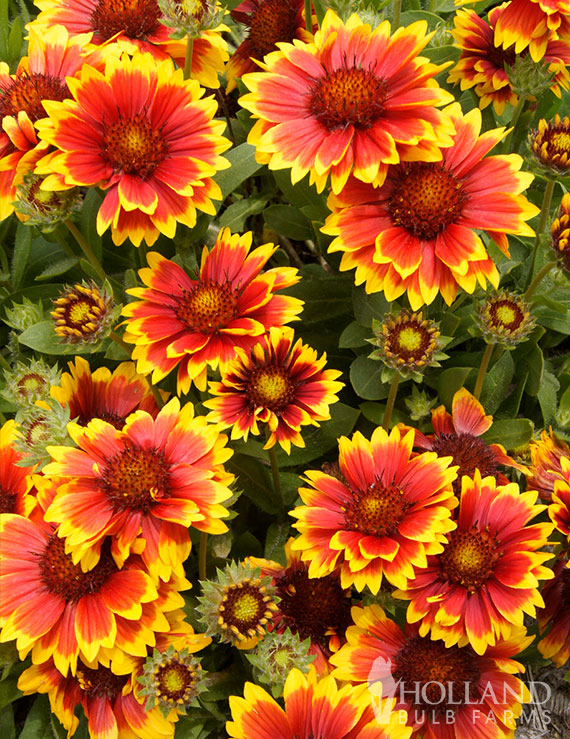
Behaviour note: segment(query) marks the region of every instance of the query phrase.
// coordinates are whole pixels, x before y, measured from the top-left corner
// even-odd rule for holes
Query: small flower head
[[[563,196],[558,214],[552,224],[551,229],[552,246],[563,270],[570,275],[570,193],[563,194]]]
[[[529,306],[524,298],[506,290],[502,290],[494,295],[489,295],[478,307],[478,325],[487,343],[498,343],[507,347],[513,347],[525,341],[535,325],[535,319],[530,314]]]
[[[5,382],[5,387],[1,395],[9,401],[19,406],[28,406],[37,400],[48,399],[51,386],[58,384],[61,374],[56,365],[51,367],[42,360],[33,359],[26,362],[17,362],[13,368],[4,372]]]
[[[527,477],[527,490],[537,490],[543,500],[550,502],[555,489],[556,481],[560,479],[562,474],[562,461],[563,457],[570,458],[570,449],[567,443],[557,436],[550,427],[549,433],[545,430],[541,431],[540,439],[530,441],[531,466],[530,473]]]
[[[516,57],[512,65],[505,64],[505,70],[512,88],[515,93],[525,98],[532,97],[539,97],[545,92],[553,86],[556,70],[552,69],[550,62],[544,59],[535,62],[530,55],[521,55]]]
[[[178,713],[186,714],[186,709],[195,704],[195,700],[199,693],[205,689],[204,672],[199,661],[185,649],[179,652],[171,644],[168,649],[162,653],[155,647],[152,657],[147,658],[143,670],[143,675],[138,678],[143,687],[140,691],[140,695],[146,697],[145,710],[147,711],[157,705],[166,718],[174,708]]]
[[[50,312],[55,324],[54,329],[56,334],[63,342],[75,344],[93,344],[106,337],[118,315],[118,310],[113,308],[113,302],[111,291],[105,286],[99,288],[95,283],[90,281],[67,286],[54,301],[54,310]]]
[[[305,673],[307,672],[316,655],[308,653],[311,643],[310,637],[302,640],[298,633],[294,634],[288,627],[282,634],[275,631],[270,632],[258,645],[255,652],[247,655],[248,661],[253,665],[255,681],[270,686],[274,697],[281,696],[288,673],[295,667]]]
[[[548,122],[544,119],[539,120],[538,129],[531,131],[529,141],[530,147],[538,164],[547,171],[550,175],[565,174],[570,171],[570,120],[568,116],[562,119],[557,113],[554,119]]]
[[[53,445],[71,444],[67,431],[67,424],[70,419],[68,408],[63,408],[56,400],[50,399],[46,402],[41,401],[37,404],[20,409],[15,418],[19,425],[18,434],[15,443],[15,447],[23,456],[22,464],[29,466],[35,464],[45,464],[51,459],[50,455],[46,450],[46,446]]]
[[[203,596],[199,598],[200,604],[198,608],[202,621],[207,627],[207,635],[219,635],[221,640],[233,644],[241,649],[249,649],[255,646],[260,638],[264,636],[269,623],[278,609],[274,589],[271,585],[271,577],[260,577],[261,573],[259,568],[253,568],[248,564],[231,563],[223,570],[218,570],[218,577],[216,581],[204,581],[203,586]]]
[[[224,9],[214,0],[158,0],[158,5],[162,13],[161,22],[164,26],[174,29],[170,35],[171,39],[180,39],[186,36],[198,39],[203,31],[219,27],[224,15]]]
[[[421,420],[430,414],[437,400],[437,398],[430,399],[423,390],[419,390],[415,383],[412,387],[412,392],[411,397],[405,399],[405,403],[410,413],[410,418],[415,421]]]
[[[568,548],[570,545],[570,456],[568,457],[562,457],[560,461],[561,467],[560,479],[555,480],[554,485],[554,491],[552,495],[552,502],[548,509],[549,516],[556,528],[566,540]]]
[[[82,206],[83,197],[78,187],[58,191],[42,189],[42,184],[45,178],[31,172],[26,174],[23,181],[18,187],[18,199],[15,206],[19,219],[30,226],[36,226],[45,232],[53,231],[57,225],[69,217]]]
[[[44,311],[41,301],[33,302],[24,296],[22,303],[12,303],[12,308],[6,308],[4,320],[7,324],[18,332],[22,332],[31,327],[45,320]]]

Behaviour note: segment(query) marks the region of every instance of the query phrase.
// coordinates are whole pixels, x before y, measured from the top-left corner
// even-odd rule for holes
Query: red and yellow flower
[[[270,169],[290,168],[293,185],[310,171],[310,180],[322,191],[330,175],[332,189],[336,194],[343,188],[351,171],[355,177],[376,187],[384,182],[389,164],[409,159],[438,162],[441,158],[440,145],[451,145],[452,122],[435,107],[452,101],[449,93],[439,88],[434,78],[444,67],[435,65],[419,55],[430,39],[425,20],[399,28],[390,36],[390,25],[387,20],[373,30],[354,13],[345,24],[332,11],[328,11],[313,43],[280,44],[279,50],[266,55],[261,72],[244,75],[242,80],[251,92],[240,99],[240,104],[258,118],[247,139],[255,145],[257,161],[269,164]]]
[[[449,467],[451,457],[439,458],[432,451],[413,456],[413,430],[405,434],[395,427],[389,436],[383,428],[376,428],[369,442],[357,431],[350,440],[343,436],[339,441],[339,463],[341,479],[319,471],[308,471],[305,476],[312,488],[300,488],[299,492],[304,504],[290,514],[299,520],[294,525],[301,533],[291,547],[301,551],[303,561],[309,561],[309,577],[322,577],[340,567],[342,588],[354,585],[361,592],[367,584],[373,593],[377,593],[384,577],[396,587],[404,587],[408,578],[413,578],[418,569],[426,565],[426,555],[441,552],[448,533],[457,525],[450,519],[450,512],[458,503],[451,490],[457,467]]]
[[[435,433],[427,436],[415,429],[415,445],[421,449],[433,451],[440,456],[452,456],[454,462],[458,467],[458,475],[454,483],[454,492],[459,496],[461,489],[461,480],[463,475],[473,476],[477,469],[483,477],[492,476],[502,486],[510,481],[497,469],[501,465],[514,467],[522,471],[526,469],[507,455],[503,446],[499,444],[488,444],[480,437],[491,427],[493,420],[492,416],[486,415],[480,402],[466,388],[462,388],[454,394],[452,405],[452,414],[448,413],[443,405],[432,411],[432,425]]]
[[[413,310],[432,302],[439,292],[448,305],[454,300],[459,287],[472,294],[478,282],[485,289],[487,279],[497,288],[500,276],[477,231],[486,231],[504,253],[508,255],[508,233],[529,236],[535,232],[525,223],[539,212],[522,193],[534,179],[532,174],[519,171],[524,161],[516,154],[484,157],[504,136],[504,127],[481,133],[481,113],[477,108],[463,116],[458,103],[445,108],[457,130],[451,146],[441,149],[442,160],[438,162],[413,161],[390,166],[385,184],[379,188],[352,179],[339,196],[330,195],[329,204],[334,213],[327,218],[322,232],[336,237],[328,250],[343,252],[340,268],[343,272],[356,267],[355,284],[365,283],[367,293],[383,291],[390,302],[406,292]]]
[[[554,491],[556,480],[560,479],[562,471],[562,458],[570,459],[570,447],[552,431],[551,427],[548,432],[545,430],[541,431],[540,440],[531,440],[530,445],[531,465],[527,479],[527,488],[539,491],[540,498],[549,502]]]
[[[94,419],[84,427],[74,423],[69,424],[68,431],[78,448],[61,446],[48,448],[54,460],[44,468],[45,474],[67,479],[58,488],[54,499],[46,513],[46,520],[60,524],[58,535],[66,538],[67,551],[73,551],[76,561],[87,554],[90,563],[94,562],[106,537],[111,536],[111,554],[120,567],[132,552],[140,552],[147,568],[152,575],[166,580],[188,556],[190,549],[189,526],[213,534],[228,530],[221,519],[228,514],[222,503],[232,495],[228,485],[234,477],[224,471],[223,464],[233,454],[225,445],[227,438],[201,416],[195,417],[193,405],[188,403],[181,410],[179,400],[174,398],[153,418],[149,413],[139,410],[128,417],[122,430],[100,419]]]
[[[49,117],[37,125],[40,138],[59,149],[41,160],[35,170],[40,174],[62,173],[46,178],[43,188],[60,189],[59,176],[67,185],[98,186],[107,192],[97,215],[97,228],[100,235],[111,226],[114,243],[121,244],[128,237],[137,246],[144,240],[151,246],[161,232],[172,239],[179,221],[191,228],[196,222],[196,208],[214,214],[211,198],[221,198],[220,189],[211,176],[230,164],[220,155],[232,144],[221,135],[226,123],[213,120],[218,106],[212,97],[201,99],[204,91],[195,80],[184,80],[182,70],[175,70],[172,60],[156,62],[150,54],[138,53],[132,59],[127,56],[107,58],[104,73],[85,64],[77,78],[68,81],[73,100],[45,103]]]
[[[112,2],[97,0],[66,0],[65,5],[58,0],[37,0],[36,4],[41,11],[29,27],[36,28],[42,33],[55,24],[64,26],[73,37],[79,34],[92,33],[92,43],[102,48],[105,54],[123,52],[134,55],[140,52],[150,53],[158,61],[173,59],[180,67],[184,67],[187,38],[177,39],[172,38],[172,30],[162,23],[162,13],[156,0],[116,0]],[[207,88],[217,88],[220,84],[218,73],[222,71],[229,56],[226,43],[221,34],[227,27],[219,26],[218,28],[205,30],[193,42],[191,76]]]
[[[570,560],[561,559],[554,566],[555,579],[545,584],[542,593],[545,604],[544,608],[538,610],[537,617],[540,633],[544,633],[550,624],[550,629],[546,635],[542,637],[537,646],[539,651],[545,659],[551,659],[557,667],[562,667],[570,658]]]
[[[539,591],[539,580],[553,578],[552,571],[542,564],[553,555],[539,550],[546,545],[554,527],[549,523],[527,523],[546,509],[545,505],[535,505],[538,494],[535,490],[521,493],[516,483],[498,486],[492,477],[483,478],[477,470],[473,480],[464,475],[456,528],[450,535],[440,554],[428,557],[427,567],[416,572],[416,578],[394,595],[410,600],[406,617],[410,623],[420,622],[419,633],[425,637],[431,630],[431,639],[444,639],[446,646],[469,644],[481,655],[501,637],[508,637],[513,627],[522,626],[525,613],[536,617],[536,608],[545,606]]]
[[[562,198],[559,211],[551,226],[551,239],[552,247],[558,260],[562,268],[566,273],[570,273],[570,194],[565,193]]]
[[[552,495],[552,502],[548,507],[548,513],[556,528],[563,536],[567,537],[568,546],[570,543],[570,457],[564,457],[560,459],[561,467],[560,479],[554,481],[554,491]]]
[[[435,739],[503,739],[514,735],[515,720],[522,712],[521,704],[530,700],[528,688],[514,675],[524,671],[524,666],[511,658],[524,650],[532,640],[523,627],[517,627],[508,638],[502,637],[481,657],[469,645],[446,647],[443,642],[420,636],[416,625],[406,624],[405,632],[376,605],[353,609],[354,626],[349,627],[346,634],[348,643],[330,659],[338,668],[332,673],[337,679],[366,684],[372,694],[396,698],[395,709],[406,709],[413,737]]]
[[[226,729],[230,737],[237,739],[273,739],[277,736],[281,739],[389,739],[409,739],[412,731],[405,726],[405,715],[392,710],[393,701],[383,702],[381,707],[384,711],[385,722],[382,726],[375,720],[370,695],[363,685],[355,688],[347,684],[340,688],[330,675],[319,679],[312,667],[307,675],[295,668],[288,674],[284,689],[284,709],[262,688],[250,682],[245,683],[244,697],[230,696],[230,708],[233,720],[227,722]]]
[[[479,104],[482,109],[492,103],[497,114],[502,116],[507,102],[515,108],[518,102],[518,96],[513,90],[504,64],[512,67],[515,63],[517,56],[513,48],[506,49],[495,45],[494,30],[500,16],[508,6],[508,2],[489,10],[488,22],[469,9],[457,10],[454,20],[454,29],[452,33],[458,47],[462,50],[460,58],[449,74],[448,82],[460,83],[461,90],[473,88],[480,99]],[[570,61],[570,45],[566,42],[550,38],[548,41],[543,60],[549,63],[548,71],[554,75],[551,87],[553,92],[560,98],[560,87],[568,91],[570,79],[566,66]]]
[[[257,71],[259,68],[255,61],[261,61],[267,53],[276,50],[279,42],[292,43],[295,38],[307,43],[312,40],[312,36],[305,28],[304,5],[303,0],[244,0],[231,11],[232,18],[239,23],[244,24],[248,30],[247,38],[237,47],[226,67],[225,74],[227,82],[226,92],[230,92],[238,86],[236,80],[246,73]]]
[[[193,381],[200,390],[206,390],[206,368],[225,367],[236,355],[236,346],[247,352],[271,326],[281,326],[295,319],[302,309],[302,302],[295,298],[274,294],[280,290],[295,284],[299,279],[296,268],[276,267],[260,273],[277,248],[268,243],[251,251],[252,234],[234,235],[224,228],[211,251],[204,247],[199,277],[193,280],[180,266],[156,253],[148,253],[149,267],[138,271],[145,287],[128,289],[128,293],[140,299],[125,306],[122,313],[128,318],[124,338],[128,342],[136,344],[131,357],[137,361],[137,371],[144,375],[152,373],[152,382],[157,383],[178,366],[178,393],[187,393]]]
[[[570,42],[570,3],[566,0],[512,0],[498,18],[495,28],[494,42],[496,46],[501,46],[507,49],[514,44],[514,51],[518,54],[528,47],[531,58],[536,62],[540,61],[545,55],[550,39],[560,39],[566,42]]]
[[[264,448],[272,448],[277,441],[286,452],[290,453],[291,443],[303,447],[305,443],[300,432],[301,426],[309,424],[315,426],[330,418],[329,406],[338,400],[337,394],[344,384],[336,381],[342,372],[334,370],[325,370],[326,354],[318,360],[316,351],[298,339],[293,346],[294,332],[289,328],[271,327],[266,335],[261,337],[248,353],[236,346],[236,358],[222,369],[221,382],[210,382],[209,392],[216,397],[205,402],[205,407],[213,409],[207,419],[221,424],[223,429],[232,426],[231,439],[247,438],[250,432],[256,435],[260,434],[259,423],[267,423],[269,434]]]
[[[0,428],[0,513],[12,513],[28,517],[36,505],[35,498],[28,494],[31,486],[30,474],[34,471],[35,465],[22,467],[21,462],[23,455],[15,449],[14,444],[18,434],[18,427],[12,419],[5,422]]]

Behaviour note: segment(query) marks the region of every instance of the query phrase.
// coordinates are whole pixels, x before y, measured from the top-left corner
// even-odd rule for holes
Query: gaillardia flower
[[[432,423],[435,434],[426,436],[416,429],[414,444],[424,450],[434,451],[440,456],[451,455],[454,464],[458,465],[458,475],[453,484],[455,493],[459,496],[461,489],[461,476],[466,475],[473,477],[475,470],[479,470],[482,476],[493,476],[499,484],[506,484],[510,481],[498,469],[499,465],[511,466],[521,470],[526,470],[506,454],[504,447],[499,444],[487,444],[481,437],[492,425],[492,416],[486,415],[480,402],[464,388],[460,388],[454,395],[452,403],[452,414],[448,413],[442,404],[432,412]]]
[[[545,659],[551,659],[558,667],[562,667],[570,658],[570,560],[561,559],[554,566],[554,579],[545,584],[542,593],[545,604],[544,608],[537,611],[537,619],[541,635],[550,626],[548,633],[539,641],[537,646],[539,651]]]
[[[406,709],[413,738],[447,739],[504,739],[513,735],[517,717],[522,713],[521,703],[530,701],[529,689],[514,675],[524,671],[524,666],[511,658],[526,648],[534,637],[527,637],[524,627],[516,628],[509,638],[502,638],[481,657],[469,645],[446,647],[443,642],[419,636],[416,625],[406,624],[405,632],[376,605],[353,609],[354,626],[347,629],[347,644],[330,659],[337,667],[333,674],[338,679],[365,684],[371,693],[396,699],[396,709]]]
[[[507,102],[515,108],[519,100],[510,81],[505,65],[512,68],[519,58],[513,48],[507,49],[495,45],[494,29],[498,19],[510,3],[504,3],[489,10],[488,22],[471,9],[458,9],[454,17],[454,29],[452,33],[458,47],[462,50],[460,58],[449,74],[448,82],[460,83],[461,90],[473,88],[480,99],[479,104],[482,110],[492,103],[497,114],[502,116]],[[548,83],[553,92],[560,98],[560,87],[568,91],[570,79],[566,66],[570,61],[570,45],[562,41],[549,39],[544,56],[544,63],[548,63],[548,71],[555,77]]]
[[[523,626],[524,613],[536,616],[536,606],[543,607],[544,603],[539,592],[539,580],[552,578],[552,571],[542,564],[552,557],[551,553],[538,550],[546,545],[554,527],[551,523],[527,524],[545,509],[545,505],[535,505],[538,494],[535,490],[521,493],[516,482],[498,487],[492,477],[483,478],[476,470],[473,481],[464,475],[456,528],[450,535],[440,554],[428,557],[427,567],[416,572],[415,579],[394,595],[411,601],[408,607],[407,620],[412,623],[420,622],[419,634],[424,637],[431,631],[431,639],[444,639],[446,646],[470,644],[478,654],[483,654],[501,636],[508,636],[512,626]]]
[[[193,279],[178,265],[155,252],[148,253],[149,268],[139,270],[140,277],[146,287],[129,289],[128,293],[140,299],[123,307],[123,315],[128,317],[124,340],[136,344],[131,357],[137,361],[137,371],[145,375],[152,372],[152,382],[157,383],[178,365],[178,393],[187,393],[193,381],[200,390],[206,390],[206,367],[223,367],[236,356],[236,346],[248,351],[271,326],[281,326],[295,319],[302,309],[302,302],[295,298],[274,294],[280,290],[295,284],[299,279],[296,268],[276,267],[260,273],[276,249],[272,244],[266,244],[251,251],[252,234],[234,235],[224,228],[211,251],[204,247],[199,277]]]
[[[38,400],[46,399],[50,393],[50,387],[58,382],[60,378],[60,372],[57,365],[51,366],[47,365],[43,359],[31,359],[24,362],[19,361],[9,370],[4,370],[5,388],[0,393],[4,398],[17,405],[22,406],[30,405]]]
[[[425,20],[399,28],[390,36],[390,25],[387,20],[373,30],[354,13],[345,24],[330,9],[312,43],[279,44],[279,50],[269,53],[260,64],[263,71],[246,75],[241,79],[251,92],[240,99],[240,104],[258,118],[247,139],[256,146],[256,160],[268,164],[270,169],[290,168],[293,185],[309,172],[319,192],[323,190],[330,174],[332,192],[339,193],[351,172],[360,180],[379,187],[385,179],[388,165],[409,158],[436,161],[442,159],[438,145],[450,146],[453,126],[450,120],[434,107],[451,102],[450,94],[440,88],[433,78],[445,67],[435,65],[419,55],[430,39]]]
[[[312,35],[305,29],[304,6],[303,0],[244,0],[231,11],[232,18],[239,23],[244,24],[248,30],[247,37],[236,49],[226,67],[227,92],[231,92],[237,85],[236,79],[249,72],[256,72],[259,68],[255,60],[262,61],[265,55],[277,49],[277,42],[292,43],[295,38],[307,43],[312,40]]]
[[[384,722],[382,726],[375,720],[371,697],[364,686],[354,687],[347,685],[339,688],[334,678],[328,675],[319,679],[312,667],[307,675],[295,668],[288,674],[284,689],[284,709],[264,690],[255,684],[247,682],[244,689],[244,697],[230,696],[230,708],[233,720],[227,722],[226,729],[230,737],[237,739],[322,739],[407,739],[411,736],[411,729],[405,726],[405,716],[403,712],[391,711],[394,701],[382,702]]]
[[[530,313],[530,306],[523,297],[509,290],[502,290],[495,294],[487,296],[477,307],[477,323],[487,343],[496,343],[508,347],[513,347],[526,340],[536,324],[536,320]]]
[[[172,239],[179,221],[190,227],[195,224],[197,208],[213,214],[214,210],[210,197],[221,198],[220,190],[211,177],[229,164],[220,154],[232,144],[221,135],[226,123],[212,120],[218,107],[213,97],[202,99],[203,91],[196,80],[184,80],[182,70],[176,70],[172,61],[156,62],[150,54],[138,53],[133,58],[109,56],[103,73],[85,64],[77,78],[67,81],[74,99],[46,104],[49,117],[37,125],[40,138],[59,149],[36,164],[38,174],[60,173],[66,185],[98,186],[107,191],[97,217],[97,232],[101,234],[111,226],[114,243],[121,244],[128,237],[137,247],[143,239],[151,246],[161,232]],[[42,186],[48,188],[52,178],[48,177]],[[57,190],[61,187],[55,180],[51,186]]]
[[[284,632],[274,630],[267,633],[264,637],[256,646],[254,651],[245,656],[253,667],[253,677],[255,682],[269,686],[274,697],[282,695],[285,682],[290,671],[295,667],[306,674],[315,658],[315,654],[310,654],[310,638],[302,640],[298,633],[294,635],[288,627]]]
[[[484,157],[504,136],[504,127],[481,133],[481,112],[476,108],[463,116],[459,104],[455,103],[445,108],[457,130],[451,146],[441,149],[441,162],[412,161],[390,166],[385,184],[376,188],[352,179],[341,194],[328,198],[332,212],[321,231],[336,237],[329,248],[330,252],[343,251],[340,270],[356,269],[355,284],[365,283],[367,293],[384,291],[387,301],[395,300],[406,291],[413,311],[432,302],[439,292],[448,305],[454,300],[459,287],[472,294],[478,282],[484,288],[488,279],[496,288],[499,282],[499,274],[476,230],[486,231],[504,253],[508,254],[507,233],[529,236],[535,232],[525,223],[539,212],[522,193],[534,179],[532,174],[519,171],[524,161],[517,154]]]
[[[221,369],[221,382],[211,382],[209,386],[210,393],[216,397],[205,402],[205,407],[213,409],[207,419],[222,424],[222,428],[232,426],[231,439],[247,438],[250,432],[256,435],[260,434],[259,423],[267,423],[269,434],[264,448],[273,447],[277,441],[286,452],[290,453],[291,443],[302,448],[305,444],[300,432],[301,426],[309,424],[315,426],[330,418],[329,406],[338,400],[337,394],[344,384],[336,381],[342,372],[334,370],[325,370],[326,354],[318,360],[316,351],[298,339],[293,346],[294,334],[293,329],[271,327],[268,333],[255,344],[248,353],[236,346],[236,359]]]
[[[450,511],[458,504],[451,487],[456,475],[456,467],[449,468],[451,457],[440,458],[430,452],[413,456],[413,431],[405,433],[396,428],[389,434],[382,428],[376,428],[369,442],[357,431],[351,439],[342,436],[339,442],[339,465],[343,480],[320,471],[310,471],[304,474],[311,487],[298,489],[304,504],[290,514],[299,520],[294,525],[302,534],[293,542],[292,549],[301,551],[303,561],[309,561],[309,577],[321,577],[340,567],[342,588],[354,585],[361,592],[367,584],[373,593],[377,593],[384,577],[396,587],[404,587],[408,578],[413,578],[418,568],[426,566],[426,554],[441,552],[448,533],[456,527],[450,517]]]
[[[517,54],[527,48],[533,60],[538,61],[544,57],[549,40],[553,38],[562,40],[566,42],[570,42],[570,5],[568,0],[511,0],[501,14],[496,23],[494,40],[496,45],[507,49],[514,44],[514,49]]]
[[[14,420],[10,419],[0,427],[0,513],[11,513],[28,516],[35,505],[34,499],[27,494],[30,486],[29,481],[29,475],[34,471],[34,466],[26,466],[21,464],[22,456],[13,446],[17,436],[17,427]]]
[[[562,198],[559,211],[551,226],[551,232],[552,246],[561,266],[566,273],[570,275],[570,193],[565,193]]]
[[[548,513],[556,528],[562,535],[566,537],[568,545],[570,545],[570,457],[561,458],[561,478],[554,481],[554,491],[552,495],[552,502],[548,507]]]
[[[161,653],[158,649],[154,649],[152,657],[148,657],[144,664],[143,673],[138,679],[141,686],[137,693],[145,698],[145,710],[149,710],[157,705],[165,717],[169,716],[172,711],[185,714],[187,708],[196,703],[195,699],[201,691],[205,689],[204,672],[198,660],[186,649],[178,651],[171,644],[166,651]]]
[[[538,491],[541,498],[550,503],[555,487],[556,481],[562,478],[562,458],[570,459],[570,449],[567,443],[557,436],[550,427],[549,433],[545,430],[541,431],[540,439],[530,441],[530,453],[532,462],[527,479],[527,488]]]
[[[557,113],[552,121],[540,119],[538,125],[538,129],[531,132],[529,137],[530,147],[538,163],[553,176],[567,174],[570,169],[570,119],[567,115],[563,120]]]
[[[233,453],[224,445],[227,439],[215,426],[207,425],[204,417],[194,417],[194,408],[189,402],[181,410],[179,400],[174,397],[155,418],[141,409],[128,417],[122,430],[100,419],[93,419],[85,427],[70,423],[67,430],[78,447],[50,447],[49,451],[55,461],[46,466],[44,473],[68,479],[58,487],[55,498],[46,512],[46,520],[59,523],[59,535],[66,538],[66,546],[78,559],[92,548],[100,548],[105,537],[112,536],[111,553],[120,567],[132,551],[140,553],[150,573],[166,580],[187,556],[190,550],[189,526],[211,533],[222,533],[228,529],[221,520],[228,512],[221,504],[232,495],[227,486],[233,479],[221,466]]]
[[[55,309],[50,313],[54,321],[54,332],[64,342],[75,344],[87,344],[96,343],[107,336],[113,326],[114,321],[118,318],[119,311],[113,308],[113,300],[112,293],[104,286],[100,289],[94,282],[90,281],[75,284],[64,289],[53,302]]]

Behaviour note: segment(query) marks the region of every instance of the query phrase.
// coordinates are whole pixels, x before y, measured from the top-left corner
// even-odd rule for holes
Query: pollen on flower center
[[[268,0],[260,5],[251,16],[250,25],[249,39],[258,55],[262,57],[274,49],[277,42],[291,42],[295,35],[297,24],[297,13],[295,9],[289,2],[281,0]]]
[[[64,540],[52,533],[43,552],[40,556],[40,570],[42,580],[49,592],[61,598],[67,602],[76,602],[86,595],[97,593],[110,576],[118,570],[111,557],[104,553],[99,562],[91,571],[84,572],[79,564],[74,564],[71,555],[66,553]]]
[[[495,537],[486,531],[474,527],[467,531],[458,529],[449,535],[449,541],[440,557],[443,576],[451,582],[460,585],[473,592],[481,587],[492,574],[500,555],[496,545]]]
[[[11,80],[9,85],[0,85],[0,120],[7,115],[16,116],[21,111],[25,111],[32,122],[48,116],[42,104],[42,100],[49,100],[62,101],[71,96],[64,80],[57,77],[40,73],[25,73],[17,76]]]
[[[388,91],[386,83],[369,70],[355,67],[341,67],[320,78],[315,82],[309,94],[309,110],[323,126],[332,131],[352,125],[359,129],[369,129],[383,112]]]
[[[570,132],[566,131],[556,131],[551,135],[550,142],[551,147],[559,152],[568,152],[570,149]]]
[[[166,143],[160,132],[152,128],[149,121],[144,113],[139,113],[128,119],[120,118],[110,125],[105,127],[103,135],[103,154],[117,173],[135,174],[144,180],[149,178],[157,167],[164,159],[168,152]]]
[[[439,164],[420,162],[412,162],[401,167],[397,175],[393,191],[388,203],[388,211],[395,226],[401,226],[418,238],[429,241],[460,217],[466,200],[461,184],[454,175]]]
[[[416,322],[398,324],[389,334],[386,341],[386,347],[393,355],[406,361],[413,360],[417,361],[422,359],[425,355],[426,351],[432,342],[432,334]]]
[[[524,320],[525,316],[520,307],[513,302],[508,300],[494,302],[489,308],[489,312],[492,323],[512,331],[516,330]]]
[[[433,438],[432,448],[438,456],[453,456],[453,464],[459,465],[458,476],[453,483],[454,492],[459,495],[461,491],[461,476],[466,475],[473,477],[475,470],[479,469],[482,477],[490,476],[497,477],[497,462],[493,450],[481,439],[470,434],[464,433],[457,434],[456,433],[437,435]]]
[[[288,373],[284,368],[276,366],[270,366],[252,370],[247,383],[247,395],[252,405],[267,408],[275,412],[282,410],[293,400],[295,387]]]
[[[138,447],[127,443],[122,451],[114,455],[109,461],[103,472],[101,485],[105,493],[112,503],[116,510],[135,509],[147,514],[155,501],[169,496],[169,466],[165,459],[162,451]]]
[[[195,684],[196,674],[189,666],[181,662],[174,661],[159,667],[156,674],[157,695],[162,699],[166,699],[171,702],[186,702],[193,690]]]
[[[244,639],[258,635],[264,635],[264,626],[272,616],[276,606],[271,597],[267,595],[265,586],[260,585],[259,579],[251,579],[247,578],[236,584],[225,586],[224,595],[219,607],[219,624],[223,630],[229,630],[240,639]]]
[[[160,28],[160,10],[156,0],[98,0],[98,1],[90,16],[90,27],[104,42],[118,33],[124,33],[128,38],[145,40]]]
[[[238,309],[237,300],[237,294],[228,283],[205,282],[199,284],[190,291],[184,291],[182,296],[179,300],[176,312],[178,318],[184,322],[194,331],[210,334],[215,332],[227,325],[237,314]]]
[[[373,535],[384,536],[393,534],[406,509],[406,504],[402,490],[394,485],[385,486],[380,483],[374,483],[365,491],[353,491],[353,501],[347,506],[345,514],[347,525],[352,529]]]
[[[98,665],[96,669],[86,667],[80,663],[77,672],[76,677],[82,690],[91,698],[105,698],[111,702],[121,694],[124,686],[129,678],[128,676],[123,676],[115,675],[109,668]]]

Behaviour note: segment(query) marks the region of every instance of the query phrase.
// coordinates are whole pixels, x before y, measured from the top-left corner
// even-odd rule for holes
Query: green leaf
[[[528,376],[525,391],[528,395],[535,396],[538,394],[541,385],[544,368],[544,358],[541,348],[535,343],[528,342],[520,347],[517,351],[517,355],[516,359],[520,361],[520,366],[523,371],[528,372]]]
[[[554,421],[557,409],[557,393],[560,387],[558,379],[551,372],[544,371],[541,384],[537,394],[537,396],[541,410],[545,427]]]
[[[528,443],[532,437],[534,429],[532,421],[526,418],[518,419],[507,419],[495,421],[492,426],[482,437],[487,443],[499,443],[509,450],[522,446]]]
[[[380,400],[387,397],[389,389],[387,384],[382,383],[381,379],[381,375],[384,365],[380,362],[361,355],[352,362],[350,369],[350,381],[355,391],[360,398],[367,400]]]
[[[15,739],[16,731],[14,720],[14,714],[12,704],[0,710],[0,736],[4,739]]]
[[[45,739],[53,737],[51,726],[51,709],[48,697],[47,695],[38,695],[27,716],[25,724],[18,739]]]
[[[18,338],[20,343],[36,351],[47,354],[56,355],[91,354],[102,350],[102,341],[95,344],[75,344],[61,343],[54,331],[52,320],[47,320],[33,326],[25,330]]]
[[[294,185],[291,182],[291,177],[289,168],[272,172],[275,182],[289,203],[300,208],[304,206],[309,205],[316,207],[326,216],[329,212],[325,204],[326,196],[318,193],[313,185],[309,185],[309,177],[308,175],[299,182]]]
[[[382,293],[377,293],[367,294],[363,286],[354,286],[352,291],[353,309],[356,321],[363,326],[371,327],[372,323],[372,319],[382,320],[386,314],[390,311],[390,304],[386,299]]]
[[[51,265],[45,268],[40,274],[35,277],[35,281],[41,281],[56,277],[64,274],[74,267],[76,267],[80,262],[79,257],[65,257],[65,258],[58,260]]]
[[[237,476],[237,486],[243,490],[244,495],[250,499],[257,507],[269,514],[275,514],[278,508],[273,498],[273,487],[268,465],[264,465],[260,460],[253,457],[238,453],[233,456],[227,464],[228,469]]]
[[[102,261],[102,249],[103,247],[102,236],[97,233],[97,215],[103,201],[104,195],[95,188],[89,188],[85,197],[81,210],[80,221],[78,225],[79,229],[99,260]],[[79,248],[73,237],[70,238],[75,252]],[[98,276],[95,277],[99,280]]]
[[[485,378],[480,400],[484,408],[486,413],[493,414],[497,410],[504,399],[514,374],[515,367],[513,359],[510,352],[506,351],[487,373]]]
[[[264,212],[264,218],[267,225],[276,232],[291,239],[301,241],[312,239],[314,235],[310,221],[296,206],[277,204],[269,207]]]
[[[217,183],[220,187],[222,192],[222,200],[217,206],[218,208],[226,197],[232,192],[236,190],[244,181],[256,173],[263,165],[255,161],[255,147],[247,143],[243,143],[236,147],[225,153],[224,157],[229,160],[231,164],[230,168],[220,171],[214,178]]]
[[[459,58],[461,53],[459,49],[452,45],[445,45],[445,46],[425,48],[422,53],[422,55],[428,57],[434,64],[441,64],[450,61],[456,62]]]
[[[0,682],[0,709],[22,696],[23,694],[17,687],[17,677],[8,677]]]
[[[245,226],[245,222],[249,216],[261,213],[268,200],[255,198],[244,198],[246,199],[236,201],[228,206],[219,218],[219,223],[221,227],[228,227],[233,233],[242,231]]]
[[[411,11],[406,11],[401,14],[401,25],[405,26],[421,20],[425,20],[428,26],[428,30],[434,30],[438,24],[442,22],[440,17],[434,13],[421,10],[409,10]],[[444,0],[435,0],[438,4],[437,9],[440,10],[439,4],[446,1]],[[451,0],[452,5],[455,0]]]
[[[32,240],[32,229],[23,223],[19,223],[16,232],[12,263],[12,283],[15,288],[20,286],[30,257]]]
[[[274,522],[268,528],[265,545],[264,558],[276,561],[283,565],[286,565],[285,545],[289,537],[291,528],[289,522]]]
[[[368,328],[355,321],[353,321],[345,328],[340,337],[338,344],[339,348],[347,348],[358,347],[368,345],[367,339],[373,338],[371,328]]]
[[[311,264],[300,270],[302,278],[300,282],[286,290],[287,294],[305,301],[302,317],[303,326],[307,326],[313,323],[321,323],[325,318],[329,319],[351,313],[351,295],[353,282],[351,276],[326,273],[318,264]]]
[[[468,376],[473,371],[473,367],[455,367],[444,370],[440,374],[438,380],[438,394],[441,401],[447,408],[451,408],[453,396],[460,388],[464,386]]]

